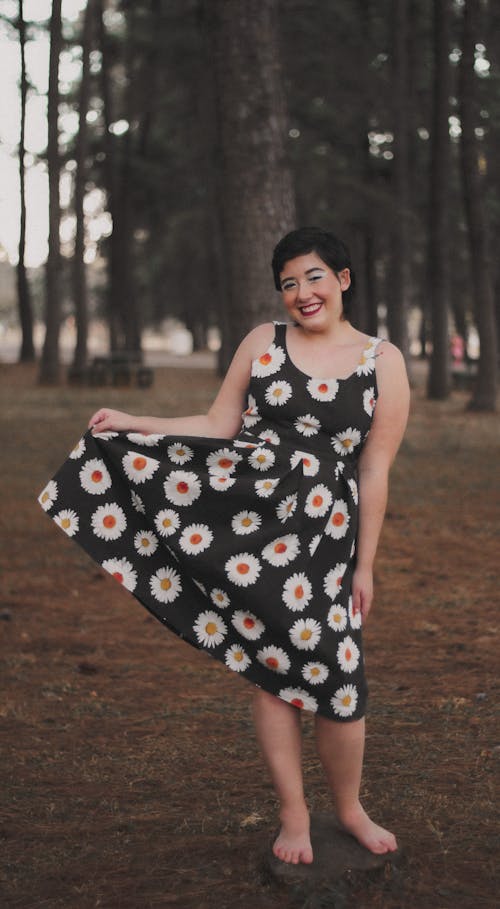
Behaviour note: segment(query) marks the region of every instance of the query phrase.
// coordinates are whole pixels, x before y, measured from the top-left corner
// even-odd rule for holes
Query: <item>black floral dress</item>
[[[241,431],[234,440],[125,432],[86,433],[38,498],[44,511],[168,628],[262,688],[297,706],[339,721],[358,719],[364,714],[367,691],[364,673],[360,616],[352,611],[351,583],[355,560],[358,497],[355,466],[369,431],[377,397],[375,358],[379,339],[371,338],[355,371],[345,379],[311,378],[293,365],[286,348],[286,323],[276,323],[274,341],[253,363]]]

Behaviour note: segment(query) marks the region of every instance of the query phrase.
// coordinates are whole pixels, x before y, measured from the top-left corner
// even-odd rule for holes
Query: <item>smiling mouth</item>
[[[299,307],[301,314],[305,316],[311,316],[315,314],[321,309],[322,303],[312,303],[314,304],[309,304],[305,306]]]

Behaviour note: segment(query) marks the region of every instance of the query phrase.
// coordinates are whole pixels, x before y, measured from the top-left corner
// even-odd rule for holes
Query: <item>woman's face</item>
[[[348,267],[336,273],[314,252],[296,257],[286,262],[280,276],[281,289],[284,304],[290,316],[295,322],[312,331],[322,330],[333,321],[341,320],[343,311],[342,294],[350,285],[350,275]]]

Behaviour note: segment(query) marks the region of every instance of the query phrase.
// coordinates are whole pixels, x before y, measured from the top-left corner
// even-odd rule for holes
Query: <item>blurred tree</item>
[[[247,331],[261,321],[280,315],[280,305],[272,306],[273,284],[269,264],[273,247],[280,237],[295,225],[295,206],[293,186],[287,160],[285,137],[287,128],[286,106],[281,72],[276,17],[278,0],[248,0],[244,3],[228,3],[223,0],[208,0],[213,46],[219,144],[218,167],[218,198],[221,210],[223,267],[226,275],[227,300],[222,313],[223,339],[219,366],[224,371],[235,348]]]
[[[460,63],[460,101],[462,178],[465,210],[467,220],[475,313],[480,345],[477,382],[469,407],[475,410],[496,410],[496,401],[498,364],[497,335],[495,317],[489,229],[484,197],[486,162],[483,152],[478,151],[475,130],[476,96],[475,51],[479,43],[481,6],[480,0],[464,0],[463,16],[462,51]]]
[[[21,104],[20,119],[19,162],[20,202],[20,223],[17,272],[17,286],[19,314],[22,337],[19,359],[22,362],[32,362],[35,358],[35,353],[33,339],[33,319],[32,304],[29,285],[26,272],[25,258],[26,238],[26,204],[25,181],[25,147],[26,105],[28,86],[25,55],[26,33],[26,26],[24,15],[23,0],[19,0],[18,9],[18,25],[21,65],[20,88],[20,100]]]
[[[446,398],[450,391],[450,359],[448,322],[449,314],[449,179],[450,157],[449,114],[450,76],[449,51],[450,17],[451,9],[449,0],[433,0],[434,22],[434,47],[433,102],[431,136],[430,190],[428,212],[428,288],[432,338],[432,350],[428,380],[428,393],[430,398],[439,399]]]
[[[47,115],[48,127],[47,161],[49,180],[49,248],[46,266],[46,300],[45,307],[46,315],[45,322],[46,328],[39,375],[39,381],[48,384],[56,384],[60,377],[60,363],[59,340],[61,316],[61,300],[60,279],[61,265],[60,242],[60,210],[59,187],[60,165],[58,143],[59,79],[59,61],[62,41],[61,0],[53,0],[50,24],[50,45],[48,103]]]
[[[82,47],[82,67],[78,101],[78,111],[79,119],[75,147],[75,158],[76,164],[73,201],[75,213],[76,229],[73,262],[73,291],[77,334],[73,362],[73,378],[80,378],[84,373],[87,360],[88,326],[88,307],[85,257],[85,233],[84,204],[87,170],[88,138],[87,118],[89,102],[90,80],[90,57],[93,29],[96,11],[96,0],[87,0],[87,5],[84,12],[81,43]]]

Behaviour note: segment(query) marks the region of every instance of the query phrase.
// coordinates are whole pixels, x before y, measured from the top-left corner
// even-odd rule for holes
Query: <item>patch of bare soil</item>
[[[219,383],[208,370],[158,369],[153,390],[37,388],[33,368],[0,367],[3,437],[1,449],[2,599],[1,608],[3,698],[0,707],[3,732],[1,853],[3,906],[15,909],[151,909],[174,906],[184,909],[281,909],[306,905],[302,896],[280,889],[262,875],[262,856],[275,828],[275,801],[253,738],[249,684],[165,630],[47,519],[36,502],[37,494],[74,445],[93,410],[104,403],[132,411],[171,415],[205,410]],[[493,783],[500,756],[500,736],[494,713],[498,648],[495,570],[498,563],[498,419],[464,411],[465,396],[457,392],[449,402],[427,402],[419,388],[414,391],[411,425],[393,471],[390,500],[376,568],[376,601],[365,635],[371,696],[363,793],[365,804],[377,819],[394,829],[405,850],[404,865],[392,874],[352,880],[344,894],[346,906],[379,909],[493,909],[498,891]],[[311,716],[304,716],[306,785],[311,807],[319,813],[330,810],[325,785],[314,751]],[[310,893],[309,909],[341,907],[336,897]]]

